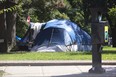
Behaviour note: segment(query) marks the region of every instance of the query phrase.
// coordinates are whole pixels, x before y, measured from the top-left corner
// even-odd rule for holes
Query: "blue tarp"
[[[62,29],[68,33],[70,37],[70,38],[68,38],[64,39],[64,40],[69,39],[71,38],[70,43],[71,44],[73,44],[76,40],[76,35],[73,29],[72,27],[71,29],[72,25],[71,27],[71,23],[67,22],[67,20],[61,20],[55,19],[47,22],[45,27],[44,28],[44,29],[51,28],[58,28]],[[63,37],[65,38],[65,36]]]
[[[43,28],[46,29],[51,27],[54,28],[59,28],[63,29],[69,33],[67,34],[69,34],[71,39],[73,40],[69,42],[71,43],[71,44],[76,41],[79,45],[79,43],[84,44],[91,44],[91,38],[89,34],[81,29],[78,25],[74,23],[69,20],[59,19],[55,19],[47,22],[45,27]],[[68,39],[68,38],[67,37],[67,39]]]
[[[89,34],[83,30],[76,24],[70,21],[71,20],[59,19],[55,19],[51,20],[47,22],[46,23],[42,28],[41,30],[37,35],[34,41],[34,45],[33,46],[39,45],[38,46],[42,44],[43,44],[46,40],[48,44],[54,42],[61,43],[59,44],[66,45],[70,45],[74,44],[78,45],[79,48],[77,49],[82,50],[88,50],[92,49],[89,47],[91,44],[91,38]],[[25,35],[26,39],[30,37],[26,36]],[[22,39],[20,38],[16,38],[20,40]],[[25,39],[24,37],[22,40]]]

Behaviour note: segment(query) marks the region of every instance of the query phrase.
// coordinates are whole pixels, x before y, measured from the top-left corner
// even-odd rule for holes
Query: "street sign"
[[[98,23],[92,23],[92,27],[91,25],[92,31],[92,43],[95,44],[103,44],[107,42],[108,42],[108,26],[105,26],[109,24],[108,23],[107,21],[102,21]]]
[[[105,42],[108,42],[108,36],[109,38],[108,31],[108,26],[103,27],[105,28],[104,31],[104,36],[105,34],[104,38]]]

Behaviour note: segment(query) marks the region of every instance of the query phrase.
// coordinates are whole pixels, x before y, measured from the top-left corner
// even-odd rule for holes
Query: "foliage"
[[[19,0],[19,3],[21,7],[19,8],[17,14],[18,12],[17,25],[17,35],[21,36],[22,37],[28,26],[26,22],[27,15],[31,17],[31,21],[34,22],[46,22],[52,19],[68,19],[76,23],[82,28],[88,32],[90,33],[91,14],[89,8],[94,7],[102,7],[106,9],[112,8],[112,6],[115,6],[115,0],[96,0],[98,1],[94,0],[40,0],[42,1],[36,0]],[[114,20],[112,21],[114,24],[115,18],[112,17],[110,18]],[[112,16],[110,11],[110,16]]]
[[[68,19],[76,23],[83,28],[90,32],[88,25],[88,24],[83,23],[85,22],[84,18],[85,19],[83,10],[82,9],[82,0],[40,0],[42,1],[36,0],[25,0],[20,2],[22,3],[21,6],[23,6],[19,9],[18,14],[18,18],[17,22],[19,23],[16,25],[20,27],[17,27],[17,35],[22,36],[23,36],[24,33],[26,28],[27,27],[28,26],[24,24],[26,23],[25,21],[28,15],[31,17],[31,21],[34,22],[46,22],[52,19]],[[22,32],[22,33],[20,32],[21,30]],[[25,27],[23,26],[26,26],[26,27]]]
[[[21,0],[16,0],[12,2],[11,0],[0,0],[0,4],[1,6],[0,7],[2,7],[2,9],[0,9],[0,14],[4,14],[2,13],[7,12],[5,13],[10,12],[17,11],[18,12],[17,15],[18,22],[17,23],[18,27],[17,25],[17,33],[20,35],[24,34],[24,31],[26,30],[22,29],[22,27],[20,25],[24,26],[23,22],[24,24],[24,20],[22,20],[23,15],[21,14],[22,12],[21,13],[22,9],[22,5]],[[8,5],[13,4],[10,6]],[[14,5],[14,3],[15,3],[15,4]],[[20,11],[19,12],[19,10],[20,10]],[[20,31],[19,32],[19,30],[20,30]]]
[[[105,20],[108,20],[111,27],[112,25],[113,27],[112,23],[110,23],[112,20],[112,18],[107,18],[109,17],[108,14],[109,9],[110,9],[116,5],[116,1],[115,3],[116,0],[82,0],[83,2],[83,8],[84,14],[85,24],[88,24],[88,22],[91,22],[91,17],[90,8],[101,8],[105,11],[107,12],[101,16],[104,17],[101,19]]]
[[[36,15],[37,15],[40,22],[45,22],[52,19],[57,18],[64,18],[62,17],[67,18],[67,16],[64,12],[66,9],[67,7],[68,9],[68,6],[66,2],[65,1],[67,0],[50,0],[44,1],[46,0],[41,1],[41,2],[37,0],[34,0],[32,3],[33,6],[36,10]],[[63,13],[62,11],[63,10]]]
[[[111,20],[113,26],[111,27],[115,27],[116,25],[116,6],[114,7],[108,10],[110,10],[108,13]]]
[[[26,19],[28,15],[28,10],[31,3],[31,0],[21,0],[18,2],[20,6],[17,11],[17,21],[16,25],[17,23],[16,29],[17,27],[16,31],[17,33],[15,34],[21,37],[23,37],[26,31],[27,31],[28,25],[26,21]],[[29,9],[29,11],[30,11],[30,10]]]
[[[10,11],[11,12],[16,10],[17,9],[17,5],[4,9],[0,10],[0,14],[3,14],[5,12],[9,12]]]
[[[9,12],[16,11],[19,6],[14,4],[11,6],[9,7],[7,4],[11,1],[4,0],[0,0],[0,5],[5,8],[1,9],[0,10],[0,14],[3,14],[5,12]],[[18,0],[16,0],[15,2],[16,4]]]
[[[52,19],[68,19],[76,23],[85,30],[90,33],[90,28],[91,14],[89,10],[89,8],[94,7],[102,7],[107,9],[111,8],[116,5],[115,0],[91,0],[93,1],[89,0],[40,0],[42,1],[36,0],[16,0],[14,1],[18,3],[19,4],[5,9],[0,10],[0,13],[3,13],[3,11],[9,12],[7,11],[17,10],[17,35],[21,37],[23,37],[27,29],[28,25],[26,21],[27,16],[30,16],[31,18],[31,22],[44,22],[48,21]],[[113,25],[115,25],[115,8],[113,9],[111,9],[109,13],[108,13],[110,17],[110,18],[112,21]],[[0,2],[3,3],[7,0],[1,0]]]
[[[71,18],[69,19],[73,21],[77,23],[75,24],[78,24],[81,28],[90,33],[91,32],[90,25],[89,19],[90,21],[88,13],[89,14],[91,14],[84,11],[87,9],[84,8],[85,4],[84,5],[83,0],[68,0],[70,3],[71,7],[72,7],[68,13],[68,16]]]

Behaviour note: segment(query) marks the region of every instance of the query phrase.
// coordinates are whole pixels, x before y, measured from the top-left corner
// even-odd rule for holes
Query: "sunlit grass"
[[[116,47],[105,46],[103,49],[103,53],[102,51],[103,55],[102,56],[103,60],[116,60]]]
[[[0,54],[0,60],[91,60],[92,58],[92,53],[90,52],[33,52],[19,51],[15,51],[17,52],[13,52],[4,54]],[[102,59],[105,60],[116,60],[116,48],[106,47],[104,47],[103,50],[102,55]]]
[[[116,51],[116,47],[105,46],[103,49],[103,51]]]
[[[23,53],[22,51],[21,53],[17,53],[7,54],[0,54],[0,60],[86,60],[91,59],[91,54],[89,53],[75,52],[48,52],[50,53],[46,52],[41,52],[43,53],[37,52],[25,52]]]

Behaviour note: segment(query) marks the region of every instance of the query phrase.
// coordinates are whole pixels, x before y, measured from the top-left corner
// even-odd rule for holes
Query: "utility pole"
[[[92,31],[92,67],[89,71],[89,73],[104,73],[105,71],[104,67],[103,69],[102,66],[102,56],[101,58],[102,50],[102,43],[103,45],[105,41],[104,38],[104,27],[106,23],[107,22],[102,22],[100,18],[101,15],[105,12],[103,8],[99,7],[100,8],[90,8],[91,13],[92,17],[91,29]]]

